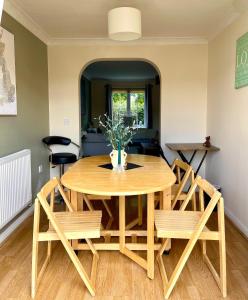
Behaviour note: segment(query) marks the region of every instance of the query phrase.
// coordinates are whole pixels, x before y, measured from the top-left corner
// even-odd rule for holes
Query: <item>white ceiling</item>
[[[247,8],[248,0],[134,0],[130,1],[116,0],[6,0],[35,23],[51,38],[107,38],[107,14],[110,9],[121,6],[131,6],[140,9],[142,13],[142,29],[144,38],[186,37],[205,38],[210,38],[232,21],[243,11]]]

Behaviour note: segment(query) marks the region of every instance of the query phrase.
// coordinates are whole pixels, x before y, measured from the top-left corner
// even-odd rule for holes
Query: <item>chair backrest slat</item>
[[[204,192],[201,186],[200,188],[198,184],[199,190],[199,201],[200,211],[204,211],[205,207],[204,202]]]
[[[216,190],[215,187],[208,182],[204,179],[203,179],[199,176],[197,176],[188,193],[180,208],[180,210],[185,210],[191,198],[195,192],[198,186],[199,190],[199,196],[200,206],[200,210],[205,212],[208,207],[213,205],[211,203],[216,201],[216,203],[217,203],[221,197],[221,193]],[[204,192],[211,198],[205,210],[204,208]]]
[[[58,189],[58,190],[62,197],[66,205],[71,213],[73,210],[73,208],[64,191],[62,186],[57,178],[52,178],[48,183],[44,185],[39,194],[40,194],[40,198],[41,197],[46,201],[48,200],[48,196],[51,195],[51,207],[53,211],[54,199],[54,192],[57,187]]]
[[[197,181],[195,180],[192,184],[188,193],[187,194],[186,198],[185,199],[180,207],[179,211],[180,210],[185,210],[190,201],[191,201],[192,197],[196,196],[195,195],[195,193],[197,186]]]
[[[178,166],[178,167],[186,172],[188,168],[189,164],[187,164],[187,163],[182,161],[178,159],[176,159],[175,162],[176,166]]]
[[[212,198],[216,190],[214,186],[210,184],[207,180],[203,179],[200,176],[197,181],[198,182],[198,186],[201,187],[204,192],[211,198]]]
[[[181,182],[181,173],[180,168],[177,164],[176,169],[176,174],[177,180],[180,185]]]
[[[46,200],[47,198],[51,193],[58,185],[58,181],[57,178],[54,178],[51,180],[42,187],[41,192],[44,198],[45,196]]]
[[[180,159],[176,159],[173,163],[172,167],[172,171],[176,170],[176,174],[178,183],[178,188],[175,195],[174,194],[174,199],[172,199],[172,209],[174,208],[190,176],[193,172],[193,170],[191,166],[184,162],[179,160]],[[181,179],[181,170],[183,170],[184,173]]]
[[[59,181],[58,184],[58,189],[64,201],[70,212],[73,212],[73,208],[65,193],[63,188],[61,184],[60,183]]]

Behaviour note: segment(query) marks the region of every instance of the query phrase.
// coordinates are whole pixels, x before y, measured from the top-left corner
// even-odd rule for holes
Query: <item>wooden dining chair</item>
[[[60,240],[62,243],[68,255],[89,291],[93,297],[95,294],[95,285],[97,266],[99,256],[93,244],[90,239],[95,238],[100,238],[100,228],[102,213],[101,211],[96,211],[92,212],[88,211],[80,212],[75,212],[72,207],[58,179],[54,178],[45,185],[38,194],[35,203],[33,237],[32,262],[31,295],[34,299],[38,285],[50,261],[52,250],[52,241]],[[70,240],[85,239],[93,255],[91,273],[89,277],[72,247],[70,241]],[[38,258],[39,242],[44,242],[44,241],[48,242],[47,255],[43,265],[38,274]],[[54,201],[55,189],[58,189],[67,207],[68,211],[54,212]],[[43,232],[40,231],[40,209],[42,206],[49,221],[49,226],[47,231]],[[50,196],[50,205],[48,199]]]
[[[225,235],[224,212],[224,201],[220,193],[210,184],[199,176],[197,176],[187,195],[180,208],[180,210],[173,210],[169,211],[161,210],[155,210],[155,224],[157,231],[157,237],[165,239],[161,247],[158,252],[157,258],[163,283],[165,299],[168,299],[186,263],[197,241],[201,240],[203,259],[213,275],[222,293],[223,297],[226,297],[226,258]],[[168,278],[163,261],[163,253],[172,238],[177,239],[187,239],[189,240],[170,278]],[[220,270],[219,275],[210,260],[207,254],[207,248],[206,241],[208,240],[219,241]],[[199,197],[200,211],[184,211],[197,187],[199,190]],[[218,231],[213,231],[209,230],[206,225],[216,205],[217,205],[218,219]],[[211,199],[206,208],[204,206],[204,191]]]
[[[194,181],[194,172],[192,166],[178,159],[175,159],[171,167],[172,171],[174,171],[177,179],[177,182],[172,186],[171,195],[171,200],[172,202],[171,206],[173,210],[178,202],[179,201],[181,201],[185,199],[187,195],[187,192],[185,192],[186,184],[190,182],[190,186]],[[142,199],[139,195],[138,202],[138,217],[134,220],[129,223],[126,227],[127,230],[138,224],[138,225],[142,225],[143,215]],[[155,193],[155,208],[160,203],[161,193],[159,193],[161,192]],[[192,206],[193,210],[196,210],[196,203],[195,192],[192,196]]]

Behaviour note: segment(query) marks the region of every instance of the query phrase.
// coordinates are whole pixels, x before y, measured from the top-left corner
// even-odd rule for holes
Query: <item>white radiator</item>
[[[19,213],[27,206],[29,205],[32,200],[31,183],[31,150],[22,150],[22,151],[0,158],[0,230],[8,223]]]

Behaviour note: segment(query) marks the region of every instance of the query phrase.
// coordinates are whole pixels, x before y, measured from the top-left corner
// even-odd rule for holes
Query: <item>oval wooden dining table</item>
[[[162,158],[153,156],[134,154],[130,154],[127,158],[128,163],[135,164],[136,168],[126,170],[122,172],[116,172],[103,166],[111,162],[109,156],[95,156],[83,158],[76,162],[61,178],[62,184],[71,191],[71,203],[75,210],[79,210],[78,201],[78,193],[109,196],[119,196],[119,230],[116,236],[119,236],[119,243],[109,243],[95,244],[97,250],[118,250],[147,270],[148,277],[154,279],[154,253],[155,249],[154,240],[154,192],[161,192],[160,203],[160,208],[170,210],[171,208],[171,186],[176,182],[176,177],[168,165]],[[131,243],[127,244],[126,239],[127,233],[125,225],[125,207],[126,201],[131,201],[125,197],[133,195],[147,195],[147,229],[146,234],[141,234],[141,236],[147,236],[147,241],[146,245],[139,243],[133,244]],[[146,260],[131,250],[147,250],[147,256]],[[73,245],[74,249],[79,250],[86,249],[85,245],[80,245],[77,240]],[[136,229],[135,233],[138,233]]]

